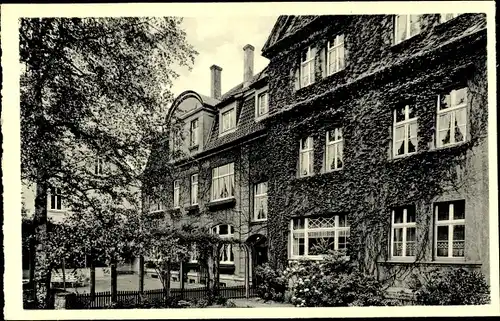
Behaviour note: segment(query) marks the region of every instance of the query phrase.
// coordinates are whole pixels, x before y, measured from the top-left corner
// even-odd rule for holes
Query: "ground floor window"
[[[320,258],[324,255],[334,251],[340,251],[345,252],[348,245],[349,231],[349,227],[346,214],[339,214],[333,215],[314,217],[293,218],[290,223],[291,229],[291,258],[298,258],[304,257],[313,258]]]
[[[445,258],[451,258],[464,257],[465,239],[465,200],[460,200],[458,201],[435,203],[435,255],[436,259]]]

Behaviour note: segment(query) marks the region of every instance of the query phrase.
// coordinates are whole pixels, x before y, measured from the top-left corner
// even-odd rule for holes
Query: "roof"
[[[255,121],[255,100],[250,99],[237,106],[237,126],[235,131],[219,137],[219,117],[215,117],[211,132],[207,143],[205,146],[204,151],[214,149],[238,140],[247,136],[257,133],[265,128],[264,123]],[[243,87],[243,83],[236,86],[222,96],[220,106],[223,102],[228,100],[236,95],[249,91],[254,83],[263,78],[267,75],[267,67],[259,73],[254,76],[247,87]]]
[[[203,103],[207,104],[211,106],[213,106],[217,105],[220,101],[220,100],[213,98],[209,96],[204,96],[206,95],[199,94],[203,101]]]
[[[279,43],[283,40],[291,37],[307,25],[321,17],[316,15],[305,15],[297,16],[281,15],[277,20],[267,40],[262,49],[263,55],[268,52]]]

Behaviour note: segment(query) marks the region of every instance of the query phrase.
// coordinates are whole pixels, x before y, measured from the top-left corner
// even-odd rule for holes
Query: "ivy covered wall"
[[[438,24],[438,15],[424,15],[421,33],[397,45],[392,45],[392,16],[325,17],[270,57],[269,76],[270,108],[274,116],[268,119],[268,132],[265,148],[270,166],[268,191],[269,203],[268,235],[270,242],[270,257],[275,266],[284,266],[287,261],[290,219],[295,216],[307,216],[319,214],[347,213],[351,229],[349,256],[358,262],[361,269],[390,281],[400,281],[413,269],[423,269],[438,265],[433,259],[433,205],[436,201],[466,199],[466,237],[465,260],[457,263],[480,268],[487,274],[489,270],[488,251],[487,165],[486,134],[487,107],[485,16],[478,14],[465,14],[443,24]],[[436,149],[434,145],[437,95],[465,85],[469,88],[468,105],[467,142],[453,147]],[[321,57],[316,57],[316,83],[297,90],[295,83],[295,71],[298,66],[300,49],[313,43],[319,48],[338,31],[344,32],[347,52],[346,68],[339,73],[322,79]],[[388,254],[391,212],[392,206],[415,205],[417,216],[417,262],[410,263],[390,262]],[[417,108],[418,130],[418,153],[394,160],[391,156],[393,108],[407,101],[412,101]],[[335,125],[342,125],[344,138],[344,169],[329,173],[322,173],[326,130]],[[314,176],[297,178],[299,139],[310,135],[314,137]]]

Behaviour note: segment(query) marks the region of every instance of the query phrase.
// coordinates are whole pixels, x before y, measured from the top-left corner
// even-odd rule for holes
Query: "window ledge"
[[[163,215],[165,211],[166,210],[159,210],[157,211],[151,211],[147,213],[147,216],[151,218],[161,218]]]
[[[255,122],[259,122],[265,119],[269,116],[269,112],[265,114],[260,116],[256,116],[255,118]]]
[[[418,151],[416,152],[410,153],[396,156],[392,155],[389,160],[389,161],[394,162],[396,162],[410,158],[419,154],[421,154],[425,152],[423,151]]]
[[[432,148],[430,148],[431,151],[435,151],[444,150],[461,146],[467,143],[467,141],[462,141],[464,142],[460,142],[451,144],[446,144],[448,145],[438,147],[434,145]]]
[[[342,171],[344,167],[339,168],[333,169],[322,171],[321,174],[328,174],[333,173],[340,172]]]
[[[235,205],[236,201],[235,197],[230,197],[232,198],[228,198],[219,200],[214,200],[207,204],[207,206],[210,210],[214,210],[218,209],[227,208],[233,207]]]
[[[189,150],[191,151],[195,150],[198,150],[199,146],[199,144],[195,144],[197,145],[189,146]]]
[[[234,132],[238,129],[237,128],[236,126],[235,128],[233,128],[224,132],[222,132],[219,134],[219,138]]]
[[[192,212],[193,212],[199,209],[199,205],[197,204],[192,204],[185,208],[187,210],[185,211]]]
[[[266,219],[262,219],[258,220],[252,219],[250,222],[251,225],[263,224],[267,223],[267,217]]]
[[[180,212],[180,207],[174,207],[176,208],[171,208],[168,212],[171,214],[179,214]]]
[[[411,264],[423,265],[436,266],[459,265],[464,266],[476,266],[478,267],[482,265],[482,262],[476,261],[467,261],[460,259],[441,260],[431,261],[421,261],[397,259],[392,259],[385,261],[378,261],[377,264],[388,265]]]
[[[426,31],[422,31],[410,37],[397,43],[391,43],[390,48],[393,51],[401,51],[407,49],[414,44],[424,38]]]

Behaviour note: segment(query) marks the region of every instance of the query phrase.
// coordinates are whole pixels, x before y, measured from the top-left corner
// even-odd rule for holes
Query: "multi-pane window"
[[[327,49],[327,75],[330,75],[344,69],[345,65],[345,59],[344,38],[344,34],[340,35],[337,35],[333,40],[328,42]]]
[[[53,188],[51,189],[50,198],[50,209],[53,210],[62,210],[62,200],[61,189],[57,188]]]
[[[224,244],[220,251],[220,263],[225,264],[234,264],[234,255],[233,248],[232,244]],[[234,230],[233,226],[226,224],[221,224],[223,225],[218,225],[212,228],[212,234],[218,234],[220,238],[227,239],[234,237]]]
[[[350,229],[347,220],[347,215],[334,215],[318,217],[300,218],[293,218],[291,221],[291,257],[294,258],[300,257],[319,258],[333,251],[338,251],[345,252],[347,249]]]
[[[393,156],[398,156],[411,154],[416,152],[417,148],[417,118],[415,115],[415,110],[413,105],[406,105],[397,108],[394,110],[393,123]]]
[[[396,44],[401,42],[414,36],[420,32],[421,22],[420,23],[421,15],[396,15],[394,25],[394,38]]]
[[[173,193],[173,207],[176,208],[180,207],[180,182],[179,180],[175,180],[174,182]]]
[[[198,174],[193,174],[191,177],[191,204],[194,205],[198,204]]]
[[[308,47],[302,51],[301,55],[300,74],[300,87],[304,87],[309,85],[314,82],[314,74],[315,70],[314,61],[314,54],[315,50],[314,47]]]
[[[163,204],[161,200],[157,199],[150,203],[150,210],[151,212],[162,211],[164,210]]]
[[[448,13],[446,14],[440,14],[440,23],[443,23],[452,19],[453,19],[459,15],[460,14],[454,13]]]
[[[392,210],[391,247],[391,257],[414,257],[416,250],[416,231],[415,206],[408,206],[406,207],[399,207]]]
[[[436,143],[437,147],[441,147],[466,141],[466,130],[467,116],[466,112],[467,100],[467,88],[460,88],[462,89],[453,90],[446,94],[438,96],[437,123],[437,138]]]
[[[97,175],[102,175],[103,173],[103,168],[104,162],[103,158],[98,156],[96,158],[94,162],[94,174]]]
[[[326,171],[329,171],[342,168],[343,164],[343,143],[342,128],[336,128],[326,132]]]
[[[199,144],[198,139],[198,119],[195,119],[191,121],[190,126],[190,146],[195,146]]]
[[[268,93],[266,92],[262,92],[257,95],[257,117],[261,117],[266,115],[267,113],[268,115]]]
[[[235,128],[236,126],[236,108],[232,108],[222,113],[222,117],[221,132],[222,133],[229,131]]]
[[[463,200],[458,201],[438,203],[435,206],[435,258],[443,258],[464,257],[465,239],[465,201]]]
[[[254,200],[254,219],[255,221],[259,221],[266,220],[267,218],[267,214],[268,210],[267,205],[267,182],[262,182],[255,185]]]
[[[312,175],[313,171],[313,137],[308,137],[300,140],[299,153],[299,176],[302,177]]]
[[[234,163],[231,163],[212,169],[212,192],[211,196],[212,200],[224,199],[234,197]]]

